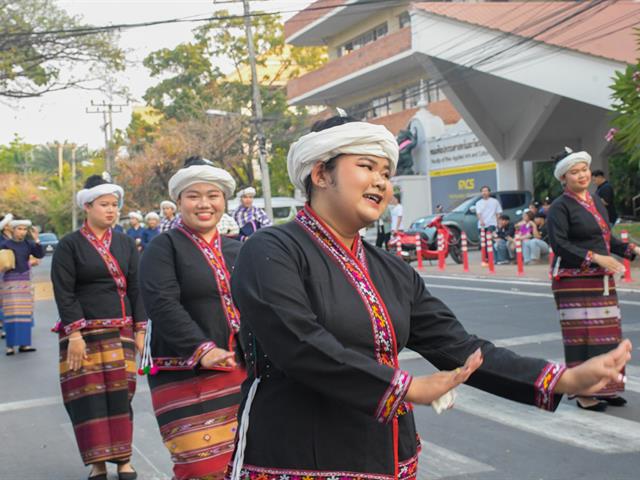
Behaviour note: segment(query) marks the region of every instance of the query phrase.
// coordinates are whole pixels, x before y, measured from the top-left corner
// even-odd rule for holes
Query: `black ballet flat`
[[[22,346],[20,347],[19,347],[18,351],[22,353],[29,352],[33,352],[37,351],[37,349],[31,346]]]
[[[108,476],[107,473],[103,473],[99,474],[91,476],[88,477],[88,480],[108,480]]]
[[[619,407],[621,407],[627,404],[627,400],[622,397],[618,396],[614,396],[616,397],[598,397],[598,400],[604,401],[605,402],[609,405]]]
[[[118,472],[118,479],[121,480],[135,480],[138,478],[136,470],[132,472]]]
[[[8,349],[7,349],[5,354],[7,355],[5,356],[11,356],[15,354],[15,350],[12,348]]]
[[[607,407],[607,403],[605,402],[600,402],[590,406],[583,406],[580,402],[578,399],[576,402],[578,408],[585,410],[593,411],[598,412],[602,412],[606,411]]]
[[[0,333],[0,338],[3,339],[6,337],[6,333],[3,329]]]

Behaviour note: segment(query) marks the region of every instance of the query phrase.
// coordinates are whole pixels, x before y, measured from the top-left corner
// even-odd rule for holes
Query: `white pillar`
[[[522,162],[514,159],[508,159],[510,160],[498,161],[497,164],[497,190],[518,190],[522,188]]]
[[[522,164],[523,176],[523,180],[522,184],[524,189],[529,191],[534,195],[534,184],[533,165],[533,161],[523,161]]]

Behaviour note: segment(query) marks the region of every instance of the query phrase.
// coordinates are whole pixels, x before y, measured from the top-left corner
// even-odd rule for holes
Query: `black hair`
[[[313,124],[311,128],[311,132],[317,132],[348,123],[359,121],[351,116],[334,116],[327,119],[318,121]],[[304,184],[305,194],[308,202],[311,201],[313,186],[311,175],[308,175],[304,180]],[[338,156],[333,157],[324,163],[324,170],[329,173],[333,172],[336,168]]]
[[[605,175],[603,171],[599,169],[592,171],[592,176],[597,177],[605,177]]]
[[[551,156],[551,160],[554,161],[554,165],[556,165],[562,160],[572,153],[565,150],[563,150],[563,151],[557,154],[555,154]]]
[[[544,213],[538,212],[540,213],[535,214],[534,219],[537,218],[541,218],[546,220],[546,214]]]
[[[103,178],[99,175],[90,175],[86,180],[84,185],[84,189],[90,189],[99,185],[110,183]]]
[[[350,116],[333,116],[327,119],[316,121],[311,127],[311,132],[318,132],[330,128],[348,123],[355,122],[359,121],[355,118]]]
[[[212,162],[200,156],[196,155],[197,156],[191,156],[186,159],[185,159],[184,163],[183,168],[186,168],[197,165],[208,165],[213,166]]]
[[[531,201],[529,205],[529,206],[533,206],[537,208],[541,207],[540,206],[540,203],[536,201]]]
[[[499,219],[508,221],[512,221],[511,220],[509,216],[505,214],[501,214],[499,217]]]
[[[397,202],[401,202],[401,194],[399,193],[394,193],[393,196],[399,201]]]
[[[481,191],[486,188],[490,192],[492,191],[490,187],[487,185],[483,185],[480,190]]]

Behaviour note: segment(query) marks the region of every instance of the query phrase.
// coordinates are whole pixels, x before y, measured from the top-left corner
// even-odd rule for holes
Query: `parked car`
[[[272,197],[272,206],[274,218],[274,225],[282,224],[294,219],[298,211],[302,209],[305,203],[290,197]],[[240,199],[235,198],[228,201],[228,210],[231,215],[240,205]],[[253,205],[260,208],[264,208],[264,199],[260,197],[255,197]]]
[[[443,224],[447,226],[456,240],[451,240],[454,244],[459,240],[462,230],[466,233],[469,243],[476,246],[479,242],[478,221],[476,214],[475,204],[481,197],[480,193],[466,198],[457,206],[443,216]],[[528,207],[532,200],[532,195],[529,191],[521,190],[514,191],[500,191],[492,192],[491,196],[498,199],[503,209],[503,213],[508,215],[514,223],[520,220],[523,211]],[[424,231],[429,237],[431,242],[432,238],[435,234],[435,229],[427,227],[432,221],[436,215],[430,215],[416,219],[409,228],[413,231]]]
[[[46,254],[53,253],[56,248],[58,244],[58,236],[54,233],[46,232],[44,233],[40,233],[39,236],[40,242],[44,249]]]

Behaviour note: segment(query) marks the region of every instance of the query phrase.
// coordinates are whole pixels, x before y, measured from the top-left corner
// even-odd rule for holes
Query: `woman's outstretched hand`
[[[435,373],[431,375],[416,377],[413,379],[405,398],[407,401],[419,404],[430,404],[448,392],[467,380],[483,363],[483,358],[480,348],[467,358],[463,367],[450,371],[443,371]]]
[[[626,364],[631,359],[632,343],[628,340],[623,340],[617,348],[607,353],[594,357],[575,367],[566,370],[558,382],[556,388],[556,393],[564,393],[581,396],[586,396],[594,394],[611,382],[618,382],[623,381],[623,376],[621,372]]]

